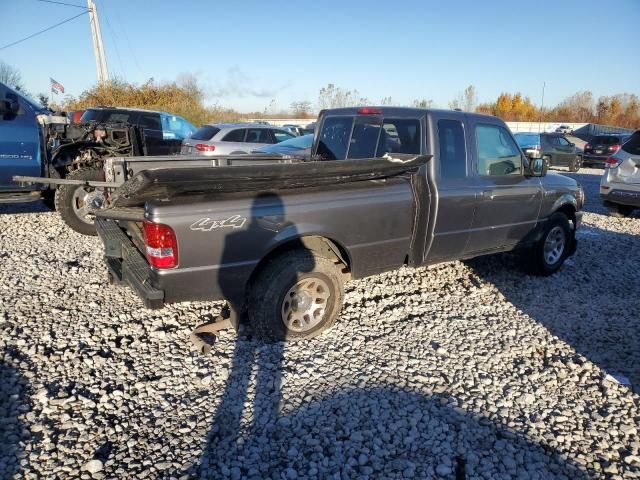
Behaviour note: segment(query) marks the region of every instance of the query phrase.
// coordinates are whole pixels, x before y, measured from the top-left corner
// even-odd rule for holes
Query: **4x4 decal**
[[[196,231],[204,231],[206,232],[221,228],[232,228],[234,229],[243,227],[247,219],[239,215],[234,215],[222,220],[216,220],[209,218],[202,218],[193,223],[190,227],[191,230]]]

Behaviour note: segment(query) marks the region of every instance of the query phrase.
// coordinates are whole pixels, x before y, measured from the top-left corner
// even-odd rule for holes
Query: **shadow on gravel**
[[[6,214],[9,215],[15,214],[38,213],[49,213],[54,211],[49,208],[41,201],[32,201],[34,202],[0,204],[0,215]]]
[[[20,464],[21,459],[25,457],[26,453],[21,444],[28,440],[26,428],[18,417],[29,411],[28,396],[28,383],[4,358],[0,364],[0,478],[6,479],[13,478],[19,478],[21,469]]]
[[[184,474],[189,478],[213,479],[378,478],[449,478],[459,480],[470,478],[505,478],[509,477],[582,479],[595,476],[550,449],[546,449],[505,427],[496,425],[492,420],[474,415],[458,407],[456,399],[447,395],[427,396],[384,386],[361,390],[347,388],[322,398],[315,396],[311,387],[306,398],[283,399],[279,366],[284,351],[279,347],[258,346],[254,366],[235,361],[227,385],[227,392],[235,392],[236,401],[223,401],[216,411],[200,464]],[[252,372],[257,369],[255,399],[251,403],[247,388]],[[248,347],[239,339],[236,353]]]
[[[640,371],[637,367],[640,357],[640,298],[637,294],[640,253],[637,236],[599,229],[589,226],[578,231],[578,248],[576,254],[568,259],[560,271],[549,277],[528,276],[520,267],[518,255],[496,255],[469,260],[467,264],[479,278],[496,286],[509,302],[569,345],[577,352],[609,374],[621,374],[630,379],[632,388],[636,393],[640,392]],[[566,364],[581,360],[570,358],[556,358],[553,352],[545,352],[545,365],[558,361]]]
[[[264,343],[248,336],[238,336],[231,362],[231,370],[212,420],[199,463],[173,474],[170,478],[235,479],[355,478],[454,478],[458,480],[482,475],[491,478],[536,472],[538,478],[586,479],[590,474],[552,450],[548,450],[503,426],[496,425],[492,420],[476,416],[459,407],[456,399],[447,395],[426,396],[385,385],[366,389],[354,389],[348,386],[335,385],[335,394],[315,393],[312,376],[303,397],[288,396],[282,374],[297,374],[296,366],[284,363],[285,347],[284,342]],[[276,196],[258,196],[254,202],[253,216],[255,224],[244,231],[228,234],[224,258],[231,263],[245,243],[247,235],[267,235],[264,225],[284,224],[284,208]],[[259,215],[257,209],[265,200],[273,205],[268,214]],[[281,299],[272,299],[263,308],[280,308]],[[229,289],[227,298],[236,298],[231,285],[225,285],[221,280],[222,286]],[[271,236],[282,230],[273,227]],[[234,308],[239,310],[244,306],[236,303]]]

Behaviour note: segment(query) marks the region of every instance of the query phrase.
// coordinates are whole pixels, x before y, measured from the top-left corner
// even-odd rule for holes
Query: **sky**
[[[500,92],[521,92],[539,105],[545,82],[545,106],[551,106],[577,91],[591,90],[595,97],[625,92],[640,94],[640,61],[638,27],[640,20],[640,0],[540,0],[536,1],[476,0],[343,0],[339,1],[223,0],[96,0],[111,77],[141,84],[152,77],[156,81],[170,81],[185,73],[195,74],[205,89],[207,104],[216,104],[242,111],[262,111],[274,100],[276,109],[287,109],[293,101],[308,101],[317,106],[319,89],[330,83],[345,89],[355,90],[375,104],[389,95],[397,105],[410,104],[415,99],[432,99],[436,106],[444,107],[470,84],[476,87],[479,102],[494,101]],[[77,14],[82,9],[35,0],[0,0],[0,59],[20,70],[28,91],[49,93],[49,76],[64,85],[66,93],[76,96],[98,81],[87,14],[43,34],[7,48],[2,47]],[[85,0],[57,0],[84,6]]]

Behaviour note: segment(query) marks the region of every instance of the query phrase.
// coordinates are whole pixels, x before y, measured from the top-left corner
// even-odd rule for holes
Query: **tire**
[[[55,196],[55,208],[59,213],[64,222],[72,229],[80,234],[93,236],[97,235],[95,228],[93,215],[85,209],[83,210],[85,206],[81,197],[82,191],[90,193],[95,189],[74,185],[60,185],[56,191]],[[86,167],[71,172],[66,178],[71,180],[85,180],[100,181],[104,180],[104,174],[101,168],[97,167]]]
[[[552,164],[552,159],[549,155],[545,155],[542,157],[546,165],[546,168],[547,170],[551,168]]]
[[[267,342],[300,340],[315,337],[333,325],[341,311],[344,293],[341,273],[333,261],[307,250],[301,249],[287,252],[276,258],[262,268],[249,288],[247,309],[249,323],[257,337]],[[292,290],[298,285],[298,291],[304,292],[302,296],[302,307],[299,312],[291,300],[293,296]],[[304,313],[317,304],[321,306],[324,302],[325,307],[316,309],[317,318]],[[287,311],[290,315],[290,325],[286,325],[284,319]],[[315,299],[312,295],[319,295]]]
[[[547,221],[540,239],[527,253],[527,265],[529,272],[536,275],[547,276],[551,275],[559,270],[572,249],[572,243],[574,239],[569,220],[563,213],[558,212],[551,215]]]
[[[569,163],[568,167],[570,172],[578,172],[580,169],[582,165],[582,160],[580,156],[576,155]]]
[[[628,217],[633,213],[634,207],[626,205],[617,204],[609,208],[609,216],[620,218]]]

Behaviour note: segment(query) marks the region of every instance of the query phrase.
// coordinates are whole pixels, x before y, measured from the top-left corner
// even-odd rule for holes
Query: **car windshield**
[[[610,145],[619,144],[620,142],[620,137],[616,136],[606,136],[602,135],[604,136],[597,136],[593,138],[593,142],[594,144],[605,145]]]
[[[526,133],[517,133],[514,135],[517,142],[520,147],[525,147],[535,145],[540,145],[540,138],[538,134]]]
[[[129,121],[133,117],[133,113],[121,110],[115,110],[89,109],[84,112],[79,122],[88,122],[92,121],[104,123],[133,123]]]
[[[640,155],[640,130],[632,134],[628,141],[622,146],[622,150],[630,154],[635,155]]]

